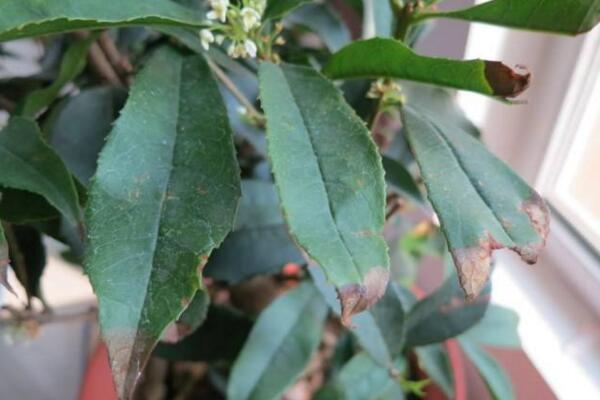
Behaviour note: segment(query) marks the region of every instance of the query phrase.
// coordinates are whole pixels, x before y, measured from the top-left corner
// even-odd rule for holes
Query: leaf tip
[[[338,289],[338,296],[341,306],[341,321],[344,326],[348,328],[352,327],[351,317],[355,314],[359,313],[369,308],[373,305],[384,295],[389,279],[389,270],[383,267],[379,266],[370,269],[368,273],[364,276],[363,282],[359,284],[348,284]]]
[[[522,74],[500,62],[494,61],[485,61],[485,77],[492,89],[494,95],[506,98],[510,98],[518,96],[529,87],[531,75],[523,65],[517,65],[516,68],[523,71]]]
[[[465,293],[467,302],[472,302],[481,293],[488,281],[491,271],[491,255],[493,250],[503,247],[490,236],[488,234],[485,238],[481,239],[478,245],[464,248],[451,249],[451,253],[457,269],[460,284]]]

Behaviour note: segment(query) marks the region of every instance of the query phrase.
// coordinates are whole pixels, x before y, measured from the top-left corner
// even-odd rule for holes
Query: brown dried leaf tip
[[[494,95],[506,98],[516,97],[529,87],[531,75],[524,66],[517,66],[516,68],[523,70],[523,74],[519,73],[500,62],[494,61],[485,61],[485,77],[492,89]]]
[[[109,355],[115,386],[119,400],[128,400],[132,399],[136,387],[142,375],[142,372],[150,357],[152,351],[156,343],[151,337],[140,332],[125,330],[113,330],[104,334],[107,346],[109,350]]]
[[[379,266],[370,269],[364,278],[362,284],[352,284],[346,285],[338,289],[338,295],[341,305],[341,321],[344,326],[348,328],[352,327],[351,317],[355,314],[359,313],[369,308],[373,305],[384,295],[389,279],[389,271],[385,268]]]

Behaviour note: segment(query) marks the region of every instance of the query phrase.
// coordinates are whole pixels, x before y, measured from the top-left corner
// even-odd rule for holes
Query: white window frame
[[[551,232],[544,253],[534,268],[525,265],[515,256],[504,251],[495,257],[497,267],[493,277],[495,301],[514,309],[521,317],[519,330],[524,350],[557,396],[561,399],[586,398],[600,398],[600,264],[597,258],[558,216],[553,216],[551,224]],[[514,168],[544,195],[556,169],[552,164],[562,156],[560,152],[569,136],[569,129],[577,129],[581,110],[582,93],[590,92],[588,68],[593,68],[592,51],[600,42],[600,29],[576,38],[517,31],[477,24],[472,24],[465,57],[501,60],[510,65],[526,64],[533,75],[532,86],[524,95],[527,105],[509,106],[470,94],[460,93],[459,101],[467,113],[483,129],[484,139],[492,150]]]

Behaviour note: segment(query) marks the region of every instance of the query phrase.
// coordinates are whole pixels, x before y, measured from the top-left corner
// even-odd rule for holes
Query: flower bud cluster
[[[209,49],[211,44],[215,43],[218,45],[225,43],[229,55],[234,58],[255,58],[261,49],[260,31],[262,28],[262,19],[266,6],[266,0],[242,0],[237,4],[233,4],[228,0],[209,0],[210,10],[205,17],[211,22],[207,28],[200,31],[200,39],[202,46],[205,50]]]

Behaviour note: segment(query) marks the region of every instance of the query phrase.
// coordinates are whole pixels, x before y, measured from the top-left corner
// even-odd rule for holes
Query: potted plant
[[[524,67],[512,68],[495,60],[457,60],[422,56],[413,49],[435,19],[448,18],[571,35],[591,30],[600,18],[596,0],[494,0],[461,10],[439,11],[436,0],[347,1],[317,2],[302,0],[155,0],[133,1],[3,0],[0,4],[0,42],[33,37],[46,48],[39,75],[2,82],[1,106],[11,114],[0,134],[0,219],[0,258],[4,285],[9,262],[30,297],[41,297],[38,284],[45,262],[43,236],[51,236],[70,247],[65,257],[83,265],[97,296],[100,328],[107,347],[118,399],[132,399],[140,381],[139,396],[150,399],[153,393],[181,399],[200,393],[206,398],[252,399],[293,398],[403,398],[423,395],[432,381],[449,397],[465,395],[456,372],[458,348],[476,365],[495,398],[511,398],[509,381],[481,345],[516,346],[514,313],[489,304],[492,251],[503,248],[514,250],[526,263],[535,263],[548,235],[549,213],[541,197],[481,143],[478,131],[455,104],[453,90],[466,90],[509,103],[529,86],[531,75]],[[444,274],[440,287],[426,294],[419,290],[417,275]],[[35,303],[28,303],[26,315],[35,314]]]

